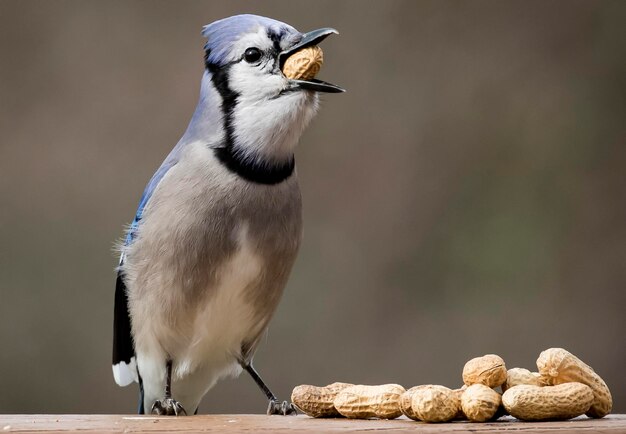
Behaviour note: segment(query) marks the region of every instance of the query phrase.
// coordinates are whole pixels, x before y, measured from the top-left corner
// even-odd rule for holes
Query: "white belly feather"
[[[176,355],[175,376],[181,377],[193,371],[199,363],[208,364],[214,360],[218,364],[225,359],[231,363],[239,357],[242,343],[259,332],[260,324],[254,308],[246,295],[250,290],[250,286],[257,284],[262,268],[262,259],[253,249],[247,236],[248,226],[244,225],[239,228],[237,236],[239,248],[229,261],[218,270],[217,287],[210,290],[212,294],[206,306],[198,311],[193,328],[191,343],[182,353]]]
[[[195,319],[187,323],[189,328],[185,334],[189,337],[184,345],[171,341],[173,335],[167,330],[160,330],[165,323],[156,316],[146,326],[152,330],[149,334],[161,345],[141,345],[142,348],[162,348],[159,352],[142,353],[139,347],[137,356],[140,373],[144,373],[144,385],[146,406],[162,396],[165,379],[164,351],[174,361],[172,380],[172,388],[177,400],[190,411],[197,407],[202,396],[220,379],[230,375],[238,375],[242,370],[238,362],[242,343],[257,335],[263,325],[259,321],[254,308],[246,295],[252,285],[256,285],[263,267],[262,259],[252,246],[247,235],[248,225],[241,225],[237,233],[238,249],[218,270],[215,286],[207,290],[208,296],[207,303],[197,308]],[[171,348],[177,348],[176,353],[167,350]],[[150,385],[145,381],[150,378]]]

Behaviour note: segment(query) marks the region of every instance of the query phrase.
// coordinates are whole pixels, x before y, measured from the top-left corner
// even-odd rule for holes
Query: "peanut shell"
[[[505,409],[513,416],[521,420],[528,421],[555,420],[564,420],[576,417],[586,412],[594,401],[594,396],[591,388],[581,383],[565,383],[555,386],[518,385],[510,388],[503,394],[502,399]]]
[[[446,387],[438,385],[428,385],[418,388],[412,393],[411,400],[411,407],[418,419],[427,422],[446,422],[452,420],[457,413],[460,406],[457,394],[452,390]]]
[[[463,380],[465,385],[482,384],[492,388],[499,386],[506,381],[507,372],[504,360],[498,356],[493,354],[489,354],[484,356],[475,358],[468,361],[465,365],[463,371]]]
[[[395,384],[387,384],[378,386],[358,385],[352,386],[344,389],[337,395],[334,401],[334,405],[337,411],[342,415],[348,418],[364,419],[377,417],[383,419],[393,419],[399,417],[402,413],[400,406],[400,396],[406,391],[402,386]]]
[[[352,384],[336,382],[328,385],[324,387],[320,387],[308,385],[301,385],[294,388],[291,397],[291,401],[306,414],[312,417],[341,417],[340,413],[334,407],[333,402],[337,394],[342,390],[348,387],[352,386]]]
[[[461,396],[461,404],[462,410],[465,415],[470,421],[479,422],[484,422],[492,419],[496,414],[501,403],[501,398],[500,394],[484,384],[473,384],[464,391]]]
[[[416,420],[420,420],[416,414],[412,409],[411,400],[413,393],[420,388],[426,387],[423,385],[419,385],[421,386],[416,386],[406,390],[400,397],[400,408],[403,414],[411,419]]]
[[[505,382],[501,386],[503,392],[512,387],[522,384],[541,386],[545,385],[544,384],[539,373],[530,371],[526,369],[522,368],[512,368],[507,371],[507,377]]]
[[[287,78],[307,80],[314,78],[319,71],[323,63],[323,51],[317,46],[312,46],[301,49],[288,57],[285,62],[282,69],[283,73]]]
[[[557,385],[565,383],[576,382],[584,384],[590,387],[593,393],[594,397],[593,403],[585,414],[590,417],[595,418],[600,418],[610,413],[612,408],[612,397],[609,388],[601,377],[589,366],[572,354],[564,349],[560,348],[551,348],[542,352],[537,361],[537,366],[543,380],[546,384],[553,385]]]
[[[466,420],[467,418],[463,412],[461,404],[461,397],[463,393],[467,388],[469,386],[465,385],[464,384],[461,388],[453,389],[453,391],[455,394],[458,400],[459,406],[453,420]]]

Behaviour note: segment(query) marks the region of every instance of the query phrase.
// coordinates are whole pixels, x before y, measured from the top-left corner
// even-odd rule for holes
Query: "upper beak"
[[[299,42],[291,47],[281,52],[278,57],[280,68],[282,68],[287,58],[292,54],[301,49],[318,44],[331,34],[339,34],[334,28],[324,28],[305,33]],[[343,88],[317,79],[301,80],[292,79],[290,82],[299,88],[321,92],[332,93],[337,93],[346,92]]]

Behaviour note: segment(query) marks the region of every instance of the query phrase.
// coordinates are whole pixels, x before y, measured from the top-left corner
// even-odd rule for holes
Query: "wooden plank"
[[[203,415],[187,417],[168,417],[113,415],[0,415],[0,434],[13,432],[54,433],[62,433],[79,430],[84,433],[174,433],[183,432],[248,433],[252,432],[301,433],[350,433],[388,430],[394,433],[430,433],[434,434],[451,433],[456,434],[465,432],[480,433],[492,433],[496,432],[530,434],[545,434],[558,432],[594,434],[601,433],[626,433],[626,415],[610,415],[602,419],[591,419],[584,417],[562,422],[520,422],[508,416],[497,422],[480,424],[476,423],[460,422],[441,424],[429,424],[411,421],[405,418],[389,420],[314,419],[303,415],[295,416],[237,415]]]

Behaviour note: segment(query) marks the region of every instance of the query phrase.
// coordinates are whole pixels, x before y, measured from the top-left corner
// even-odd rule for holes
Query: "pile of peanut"
[[[374,386],[334,383],[324,387],[301,385],[294,388],[291,398],[294,404],[306,414],[313,417],[344,417],[358,419],[378,418],[383,419],[395,419],[403,414],[413,420],[428,422],[446,422],[456,420],[468,420],[474,422],[493,421],[506,414],[525,421],[564,420],[585,414],[593,418],[600,418],[610,413],[612,406],[611,394],[605,382],[587,365],[571,353],[561,348],[552,348],[542,352],[537,361],[538,372],[531,372],[522,368],[507,369],[503,358],[492,354],[472,359],[465,364],[462,375],[464,385],[456,390],[439,385],[418,385],[407,390],[398,384],[390,384]]]

